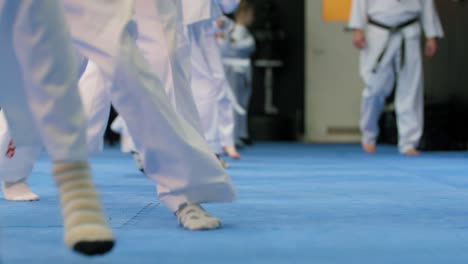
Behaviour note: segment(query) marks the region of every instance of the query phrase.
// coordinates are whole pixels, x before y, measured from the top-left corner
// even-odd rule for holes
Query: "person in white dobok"
[[[205,137],[214,153],[220,154],[225,151],[234,158],[240,157],[234,146],[232,102],[227,95],[228,84],[223,67],[219,48],[216,39],[216,30],[215,19],[219,18],[223,13],[232,13],[238,6],[240,0],[213,0],[218,8],[214,10],[211,16],[212,20],[196,23],[189,25],[189,30],[192,43],[192,86],[193,92],[203,127]]]
[[[193,96],[191,85],[191,44],[186,32],[186,24],[197,23],[211,18],[211,0],[202,2],[190,1],[184,1],[178,2],[179,9],[174,9],[172,15],[161,11],[153,5],[168,5],[167,1],[142,0],[137,2],[135,18],[137,22],[139,31],[137,41],[139,47],[150,64],[164,83],[166,92],[169,98],[171,103],[180,114],[203,136],[203,131],[199,115]],[[136,164],[140,171],[144,171],[144,167],[141,161],[141,157],[130,135],[127,125],[122,117],[118,116],[113,122],[111,127],[113,131],[120,134],[121,138],[121,151],[127,153],[132,153]],[[210,4],[206,8],[200,8],[207,4]]]
[[[15,146],[15,142],[12,139],[7,122],[1,110],[0,115],[0,178],[2,182],[2,191],[4,199],[12,201],[34,201],[39,200],[39,196],[31,190],[26,181],[32,171],[35,161],[38,159],[43,145],[39,144],[32,146]],[[109,85],[102,77],[100,71],[94,63],[89,61],[83,74],[78,84],[78,88],[82,101],[83,109],[86,119],[87,142],[88,150],[90,154],[102,151],[104,143],[103,136],[106,126],[106,121],[109,115],[110,105]]]
[[[164,86],[143,57],[135,42],[133,31],[136,27],[132,21],[134,1],[90,1],[64,0],[66,13],[75,45],[83,55],[96,63],[105,79],[113,84],[110,93],[113,105],[126,121],[137,148],[141,152],[146,174],[157,183],[159,199],[176,215],[180,225],[189,230],[215,229],[221,226],[221,221],[207,213],[199,204],[210,202],[231,202],[235,196],[234,189],[230,179],[216,159],[195,125],[190,123],[186,117],[176,112],[164,90]],[[154,10],[168,16],[176,15],[181,9],[180,1],[147,0],[153,5]],[[203,5],[203,1],[199,1],[197,6],[200,13],[209,13],[211,5]],[[170,46],[178,44],[170,40],[166,43]]]
[[[243,0],[234,13],[234,22],[225,16],[217,23],[223,25],[224,33],[218,37],[218,42],[221,48],[221,52],[227,80],[229,81],[231,88],[237,102],[239,102],[241,108],[247,112],[252,90],[251,84],[252,78],[252,72],[250,58],[255,49],[255,41],[248,28],[253,22],[255,17],[253,4],[248,1]],[[234,137],[236,145],[243,146],[249,137],[247,114],[234,111],[235,119]]]
[[[376,141],[379,133],[378,124],[378,119],[384,107],[385,99],[391,92],[396,82],[395,105],[396,109],[399,139],[399,149],[402,154],[413,156],[420,155],[417,149],[423,130],[423,77],[420,38],[423,30],[426,38],[425,53],[426,57],[433,57],[437,50],[437,38],[443,37],[443,30],[433,0],[353,0],[349,26],[353,31],[353,42],[356,47],[361,50],[360,61],[360,74],[366,86],[362,98],[362,105],[360,126],[362,133],[362,145],[365,152],[374,153],[376,149]]]
[[[53,0],[45,1],[30,1],[22,0],[12,1],[0,0],[0,56],[2,60],[0,64],[0,77],[5,85],[0,91],[0,102],[12,133],[15,137],[15,143],[19,148],[39,145],[43,142],[53,162],[53,175],[58,188],[63,217],[65,233],[65,244],[77,252],[88,255],[102,254],[112,250],[114,243],[114,237],[103,214],[97,193],[91,179],[86,148],[85,120],[77,88],[77,78],[78,72],[68,32],[66,28],[62,9],[59,2]],[[8,144],[12,152],[14,148],[12,144]],[[37,129],[41,133],[34,133]],[[10,156],[15,153],[6,153]]]

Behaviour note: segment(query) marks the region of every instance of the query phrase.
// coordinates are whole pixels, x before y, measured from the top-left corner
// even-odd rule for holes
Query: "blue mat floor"
[[[223,219],[225,224],[224,229],[207,232],[188,232],[178,227],[174,218],[156,199],[154,185],[136,170],[131,157],[120,153],[118,149],[109,149],[92,159],[95,177],[110,222],[118,238],[117,248],[106,257],[88,258],[74,254],[63,246],[61,221],[54,185],[49,175],[50,163],[45,156],[40,159],[30,180],[32,186],[41,196],[41,201],[34,203],[13,203],[0,200],[0,260],[1,264],[80,263],[184,263],[243,263],[316,263],[320,264],[337,263],[442,263],[447,264],[468,263],[468,152],[443,153],[425,153],[419,159],[399,156],[395,147],[381,147],[375,156],[362,154],[358,145],[263,144],[245,150],[241,162],[230,161],[232,166],[229,170],[237,186],[239,200],[233,204],[207,206],[208,210]]]

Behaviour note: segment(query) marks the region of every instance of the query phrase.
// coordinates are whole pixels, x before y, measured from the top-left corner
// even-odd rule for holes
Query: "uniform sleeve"
[[[423,29],[427,38],[431,38],[436,37],[443,38],[444,34],[438,14],[433,0],[422,0],[422,3],[423,7],[421,21]]]
[[[352,5],[349,23],[349,28],[354,29],[364,29],[366,25],[367,21],[367,0],[352,0]]]

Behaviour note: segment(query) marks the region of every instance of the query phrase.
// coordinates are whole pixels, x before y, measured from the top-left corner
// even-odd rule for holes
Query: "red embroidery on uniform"
[[[12,158],[13,158],[15,154],[16,148],[14,144],[13,140],[10,140],[7,151],[6,151],[5,155],[6,157],[11,159]]]

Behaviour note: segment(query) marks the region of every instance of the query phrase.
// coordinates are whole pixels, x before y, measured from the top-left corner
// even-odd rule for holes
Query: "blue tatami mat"
[[[13,203],[0,200],[0,260],[2,264],[83,263],[133,263],[137,264],[194,263],[212,264],[233,263],[239,264],[254,263],[316,263],[320,264],[337,263],[381,264],[388,263],[438,263],[445,264],[468,263],[468,153],[461,152],[447,153],[425,153],[419,158],[400,157],[395,147],[381,147],[375,156],[364,155],[357,145],[263,144],[244,150],[242,161],[232,161],[229,170],[237,187],[239,199],[235,204],[207,205],[209,211],[223,219],[225,226],[222,230],[206,232],[188,232],[178,227],[174,217],[156,200],[154,184],[137,171],[130,156],[119,153],[119,149],[109,149],[92,159],[94,175],[110,222],[118,238],[118,243],[114,251],[105,257],[89,258],[76,255],[63,246],[61,221],[54,186],[49,173],[50,164],[45,156],[40,159],[30,179],[31,186],[42,197],[41,201],[33,203]]]

